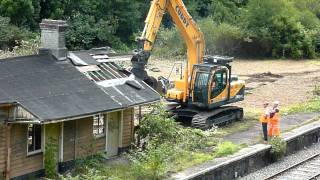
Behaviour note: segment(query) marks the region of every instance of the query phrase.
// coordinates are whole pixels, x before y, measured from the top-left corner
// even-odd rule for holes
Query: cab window
[[[221,93],[222,93],[225,88],[227,85],[227,72],[224,70],[220,70],[222,71],[216,71],[216,73],[211,77],[213,78],[211,82],[211,98],[213,98],[217,96]]]

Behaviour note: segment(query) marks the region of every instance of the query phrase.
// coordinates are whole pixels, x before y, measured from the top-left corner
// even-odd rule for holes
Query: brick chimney
[[[66,29],[68,26],[66,22],[67,21],[57,20],[43,19],[41,23],[40,22],[41,36],[41,46],[39,50],[39,53],[50,53],[58,60],[62,61],[67,59],[67,51],[68,53],[65,43],[65,33]]]

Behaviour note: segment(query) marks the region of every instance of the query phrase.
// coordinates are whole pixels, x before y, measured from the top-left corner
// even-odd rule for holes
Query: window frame
[[[27,156],[30,156],[42,153],[43,151],[43,126],[39,124],[27,124],[27,141],[26,139],[27,145]],[[29,127],[30,125],[35,126],[35,125],[40,126],[40,131],[41,129],[40,136],[40,149],[32,151],[29,151]]]
[[[93,130],[92,128],[92,133],[95,139],[96,138],[101,138],[106,136],[106,116],[103,114],[97,114],[93,116],[92,126]],[[96,134],[94,133],[95,129],[95,117],[99,118],[97,119],[98,121],[97,129],[96,129],[98,132],[98,134]],[[101,133],[99,133],[99,128],[100,130],[101,126],[103,126],[103,132]],[[100,120],[101,116],[103,119],[103,125],[100,124]]]
[[[215,98],[222,93],[227,86],[228,84],[228,71],[225,69],[221,69],[217,70],[212,74],[210,86],[210,99],[214,99]],[[218,90],[220,91],[215,92],[218,94],[213,94],[215,93],[211,87],[213,82],[214,81],[215,81],[215,85],[216,87],[219,83],[216,82],[219,80],[216,80],[216,76],[217,74],[221,74],[221,77],[218,77],[222,80],[221,81],[222,88]],[[225,74],[225,79],[224,77]]]

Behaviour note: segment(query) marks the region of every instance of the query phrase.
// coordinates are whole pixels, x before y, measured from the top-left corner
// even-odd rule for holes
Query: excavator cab
[[[218,67],[214,65],[195,65],[194,68],[195,73],[195,77],[192,84],[193,84],[193,91],[191,92],[192,102],[195,105],[201,107],[207,107],[212,103],[215,101],[220,101],[216,99],[219,95],[225,91],[228,83],[228,69],[226,68]]]
[[[237,97],[233,97],[234,95],[231,91],[236,88],[239,83],[235,81],[231,85],[231,81],[236,79],[231,77],[231,66],[229,65],[233,59],[232,57],[218,56],[205,56],[203,64],[197,64],[193,66],[192,76],[190,86],[189,104],[191,104],[200,108],[211,109],[222,105],[229,104],[230,100],[235,102],[238,101],[243,100],[243,91],[238,91],[239,95]]]
[[[201,64],[197,64],[193,66],[192,76],[190,86],[190,97],[189,101],[191,104],[201,108],[210,108],[217,107],[222,105],[223,101],[230,99],[230,88],[231,66],[228,64],[231,63],[233,58],[229,57],[219,56],[207,56],[203,59],[205,63]]]

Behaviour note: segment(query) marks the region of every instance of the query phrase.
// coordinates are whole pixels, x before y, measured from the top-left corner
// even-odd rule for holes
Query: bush
[[[0,35],[0,50],[12,50],[13,47],[21,45],[22,40],[23,41],[27,41],[36,37],[35,33],[32,33],[22,28],[16,27],[18,26],[12,25],[10,23],[10,19],[6,17],[1,17],[0,15],[0,30],[1,28]]]
[[[320,85],[315,85],[315,87],[313,91],[313,94],[316,96],[320,96]]]
[[[34,38],[36,39],[29,40],[27,41],[23,40],[18,43],[21,45],[13,47],[12,50],[8,51],[10,50],[2,51],[0,49],[0,58],[5,58],[19,56],[23,56],[37,54],[39,49],[40,43],[40,38],[38,37]]]
[[[216,157],[220,157],[233,154],[239,150],[241,148],[237,145],[232,143],[232,142],[227,141],[219,144],[218,145],[214,153]]]
[[[271,0],[265,1],[257,0],[249,1],[246,11],[243,11],[242,26],[247,31],[247,35],[255,42],[252,43],[261,44],[259,47],[267,46],[272,48],[266,49],[261,48],[259,51],[264,52],[263,55],[267,55],[278,58],[280,57],[302,58],[314,58],[316,48],[314,36],[308,32],[312,30],[307,28],[317,28],[319,21],[314,16],[309,13],[301,13],[290,1],[284,0]]]
[[[286,147],[287,145],[285,141],[278,137],[273,137],[275,138],[272,138],[270,142],[269,142],[271,146],[270,155],[271,153],[271,159],[275,161],[279,160],[280,159],[285,156],[286,151]]]
[[[159,179],[165,175],[170,168],[169,163],[170,162],[174,159],[175,155],[175,151],[173,145],[168,143],[164,143],[159,145],[157,142],[151,142],[153,141],[149,142],[145,150],[141,151],[137,151],[129,155],[129,159],[131,160],[133,173],[137,179]]]
[[[208,147],[209,137],[212,143],[215,130],[214,128],[209,131],[204,131],[196,129],[185,128],[180,125],[171,118],[168,118],[168,114],[163,105],[161,103],[153,106],[154,112],[144,117],[140,124],[140,128],[138,129],[137,133],[144,143],[141,147],[134,150],[128,155],[132,163],[132,169],[138,179],[158,179],[165,175],[172,167],[175,163],[176,159],[180,157],[179,155],[191,152],[195,152],[203,150]],[[195,158],[199,158],[203,159],[203,157],[192,156]],[[214,146],[215,144],[211,143],[210,146]]]
[[[112,19],[106,20],[101,19],[97,21],[94,16],[79,14],[79,13],[72,16],[69,22],[70,27],[68,28],[66,38],[67,47],[72,50],[87,49],[94,47],[104,46],[108,46],[112,47],[117,50],[126,51],[128,50],[127,46],[122,43],[119,38],[115,36],[116,31],[118,26],[117,21]]]
[[[57,157],[58,147],[57,140],[53,139],[54,138],[49,138],[49,139],[46,143],[45,148],[44,161],[45,173],[47,178],[51,179],[55,179],[57,176]]]

